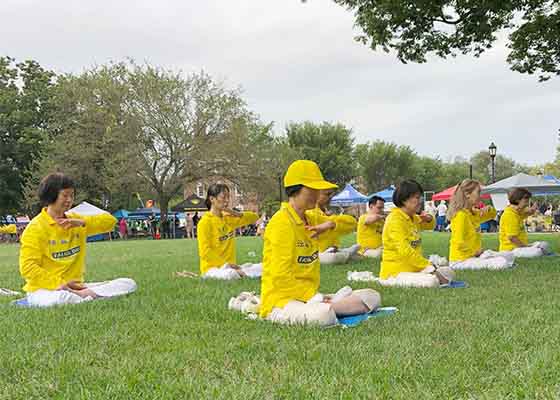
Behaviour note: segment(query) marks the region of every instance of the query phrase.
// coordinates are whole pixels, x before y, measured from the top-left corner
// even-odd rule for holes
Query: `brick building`
[[[230,189],[230,207],[245,211],[250,211],[259,212],[259,206],[257,200],[256,195],[248,193],[241,192],[238,185],[226,179],[218,177],[209,178],[187,184],[185,186],[183,194],[185,199],[189,196],[194,194],[205,200],[208,188],[211,184],[218,183],[226,184]]]

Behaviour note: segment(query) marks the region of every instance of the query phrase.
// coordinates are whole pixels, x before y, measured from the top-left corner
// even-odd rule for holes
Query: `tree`
[[[354,140],[352,136],[352,131],[341,124],[333,124],[326,122],[319,124],[315,124],[309,121],[301,123],[291,123],[286,126],[286,135],[289,146],[293,149],[297,150],[303,158],[314,161],[318,164],[325,177],[342,187],[352,179],[355,175],[354,148]]]
[[[474,174],[474,178],[485,184],[491,183],[491,160],[487,151],[480,151],[471,157],[470,161],[473,166]],[[495,161],[495,176],[497,181],[504,179],[521,172],[528,172],[528,168],[515,162],[513,159],[497,154]]]
[[[101,66],[85,72],[78,76],[68,75],[60,76],[56,94],[58,108],[53,122],[60,134],[42,150],[42,157],[33,164],[33,174],[27,185],[26,194],[27,201],[30,206],[36,205],[35,190],[41,178],[49,172],[60,171],[72,176],[77,186],[77,200],[88,200],[109,208],[127,207],[133,192],[146,191],[146,185],[142,182],[137,173],[139,167],[138,154],[142,149],[137,141],[138,124],[125,111],[123,105],[128,94],[128,87],[120,78],[120,66]]]
[[[217,175],[228,179],[239,175],[240,171],[247,163],[239,162],[237,149],[239,142],[249,135],[248,128],[254,120],[254,115],[249,112],[238,90],[228,90],[203,72],[185,77],[181,74],[148,65],[140,66],[132,62],[127,65],[120,64],[121,79],[129,84],[129,93],[124,105],[126,111],[139,126],[138,139],[141,149],[138,155],[140,164],[137,173],[153,189],[162,212],[162,219],[165,219],[170,199],[179,194],[185,184],[213,175]]]
[[[57,132],[50,127],[56,105],[53,96],[56,85],[56,78],[54,73],[43,68],[36,62],[31,60],[20,63],[16,63],[14,59],[9,57],[0,57],[0,214],[21,210],[25,182],[29,177],[29,170],[33,162],[39,155],[42,149]]]
[[[511,31],[508,46],[511,50],[507,60],[515,71],[531,74],[538,73],[541,80],[547,80],[552,76],[560,74],[560,3],[556,0],[506,0],[494,1],[436,0],[426,1],[388,0],[333,0],[338,4],[355,12],[356,24],[364,32],[355,39],[375,50],[380,48],[387,52],[394,50],[400,62],[427,62],[427,55],[434,55],[444,58],[458,54],[473,54],[477,57],[494,45],[500,31],[507,29]]]
[[[356,158],[360,175],[364,178],[367,188],[369,192],[378,191],[397,183],[405,179],[414,178],[415,175],[418,156],[409,146],[400,146],[396,144],[380,141],[375,141],[374,143],[356,145]]]

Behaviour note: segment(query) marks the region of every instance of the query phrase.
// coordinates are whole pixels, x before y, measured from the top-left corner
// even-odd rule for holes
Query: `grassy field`
[[[471,288],[452,290],[407,289],[380,289],[384,305],[400,307],[396,316],[371,320],[354,329],[326,329],[274,326],[266,322],[245,320],[243,315],[226,310],[229,298],[243,290],[259,291],[259,281],[212,282],[172,277],[173,272],[179,270],[197,271],[196,242],[189,240],[98,243],[89,246],[87,279],[101,280],[122,276],[133,277],[139,285],[138,292],[125,298],[43,310],[12,308],[7,298],[0,298],[0,399],[60,398],[65,399],[451,399],[555,399],[560,397],[560,259],[556,258],[521,261],[516,269],[499,272],[460,272],[458,278],[469,282]],[[380,263],[368,261],[344,266],[323,267],[321,291],[331,292],[346,284],[346,271],[373,269],[377,274]],[[18,245],[0,245],[0,286],[16,289],[23,285],[17,270]],[[448,235],[430,233],[425,235],[425,253],[447,254]],[[263,243],[257,238],[238,239],[238,262],[257,261],[247,255],[251,250],[259,254]],[[545,235],[532,237],[551,241],[558,252],[557,236]],[[484,238],[486,247],[496,248],[495,235]]]

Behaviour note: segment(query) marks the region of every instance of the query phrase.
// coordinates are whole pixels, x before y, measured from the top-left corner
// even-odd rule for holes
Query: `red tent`
[[[443,200],[447,201],[451,199],[454,194],[456,190],[457,186],[453,186],[441,192],[436,194],[432,197],[432,201],[439,201]],[[481,197],[482,199],[487,200],[491,198],[490,195],[482,195]]]

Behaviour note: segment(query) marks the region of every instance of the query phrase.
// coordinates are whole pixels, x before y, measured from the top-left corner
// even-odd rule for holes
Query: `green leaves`
[[[410,62],[425,63],[431,55],[445,58],[459,54],[473,54],[476,58],[494,45],[498,33],[504,30],[512,30],[508,47],[512,50],[507,60],[511,65],[511,69],[523,73],[533,74],[538,73],[541,81],[549,79],[551,76],[560,74],[560,4],[555,0],[485,0],[479,1],[457,0],[426,0],[420,1],[398,0],[333,0],[338,4],[344,6],[355,13],[356,25],[363,31],[356,39],[374,50],[381,49],[386,52],[395,51],[398,59],[404,63]]]

